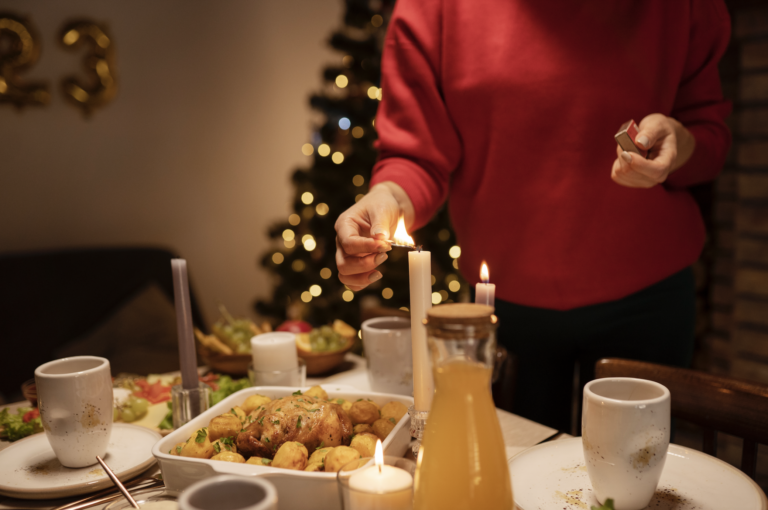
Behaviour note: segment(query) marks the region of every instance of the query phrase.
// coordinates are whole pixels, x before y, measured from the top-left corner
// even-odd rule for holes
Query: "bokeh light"
[[[377,28],[381,26],[382,26],[383,22],[384,21],[382,16],[378,14],[377,14],[372,17],[371,22],[372,25]]]
[[[288,220],[291,225],[295,226],[299,224],[301,220],[300,216],[299,215],[294,213],[289,216]]]
[[[291,266],[294,272],[302,272],[306,267],[306,265],[304,261],[300,259],[296,259],[298,260],[294,260]]]
[[[331,278],[332,274],[332,273],[331,269],[327,268],[323,268],[322,270],[321,268],[320,274],[321,278],[326,279],[327,279]]]
[[[301,150],[304,155],[309,156],[313,154],[314,150],[313,146],[309,143],[306,143],[303,145]]]
[[[390,288],[386,288],[382,290],[382,297],[385,299],[390,299],[392,298],[394,293],[392,289]]]
[[[458,259],[460,257],[461,253],[461,248],[457,245],[453,245],[449,250],[449,256],[454,259]]]
[[[301,196],[301,201],[305,204],[309,205],[313,202],[314,198],[313,194],[310,192],[304,192]]]
[[[355,201],[356,203],[360,201],[366,195],[362,194],[358,194],[357,196],[356,194]]]
[[[363,137],[364,135],[364,130],[361,126],[357,126],[353,128],[351,133],[354,138],[358,139]]]
[[[442,297],[439,292],[433,292],[432,295],[432,304],[435,305],[440,304],[442,300]]]
[[[358,187],[362,186],[365,182],[364,176],[360,175],[355,175],[352,180],[354,185]]]
[[[332,161],[336,164],[341,164],[344,160],[344,155],[340,152],[334,152],[332,156]]]
[[[319,145],[317,149],[318,154],[323,157],[325,157],[329,155],[331,151],[331,149],[329,145],[324,143],[320,145]]]
[[[284,260],[284,258],[283,254],[279,252],[275,252],[272,257],[272,259],[273,263],[277,264],[281,264]]]
[[[311,292],[305,291],[301,293],[301,300],[306,303],[307,303],[311,302],[312,298]]]
[[[322,291],[322,289],[320,286],[315,284],[315,285],[310,286],[309,292],[310,292],[313,297],[317,297],[321,295]]]
[[[344,117],[339,120],[338,124],[341,129],[345,130],[349,129],[351,125],[351,121],[348,118]]]
[[[374,86],[368,87],[367,94],[370,99],[377,99],[378,91],[378,87]]]
[[[461,289],[461,285],[458,281],[454,280],[455,281],[451,281],[448,285],[449,290],[453,292],[457,292]]]
[[[283,231],[282,235],[283,239],[287,241],[291,241],[295,238],[295,234],[293,230],[289,229],[287,229]]]
[[[348,85],[349,81],[347,77],[346,76],[342,74],[343,75],[338,75],[335,80],[335,84],[340,88],[344,88]]]
[[[327,204],[323,203],[319,203],[316,207],[316,211],[318,215],[322,216],[326,215],[329,211],[329,207]]]
[[[354,297],[354,293],[350,290],[345,290],[342,294],[342,299],[346,302],[350,302],[352,301]]]

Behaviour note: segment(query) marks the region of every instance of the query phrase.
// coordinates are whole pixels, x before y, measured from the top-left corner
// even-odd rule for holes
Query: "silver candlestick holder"
[[[410,430],[410,434],[415,440],[412,446],[412,450],[415,458],[418,459],[418,455],[422,440],[426,423],[428,418],[429,412],[427,411],[417,411],[413,405],[408,407],[408,412],[411,418]]]

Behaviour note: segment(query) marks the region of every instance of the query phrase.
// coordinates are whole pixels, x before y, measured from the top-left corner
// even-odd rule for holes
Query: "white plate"
[[[39,433],[19,441],[0,452],[0,495],[25,499],[44,499],[66,497],[90,493],[109,487],[112,483],[103,470],[94,460],[94,465],[82,468],[67,468],[62,466],[56,457],[44,433]],[[158,433],[143,427],[121,423],[114,423],[110,440],[104,460],[117,475],[120,480],[127,480],[144,471],[155,463],[151,450],[155,443],[162,438]]]
[[[768,501],[759,486],[743,473],[725,462],[700,452],[671,444],[657,491],[648,508],[656,510],[768,510]],[[592,492],[584,460],[581,437],[548,442],[525,450],[511,460],[509,465],[515,503],[522,510],[588,510],[591,505],[599,506]]]

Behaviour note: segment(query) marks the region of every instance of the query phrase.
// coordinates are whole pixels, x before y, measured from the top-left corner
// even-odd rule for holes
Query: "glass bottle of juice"
[[[414,510],[480,509],[485,510],[512,510],[514,506],[505,448],[490,388],[495,348],[495,332],[498,324],[492,307],[478,304],[447,304],[431,308],[426,321],[429,347],[431,351],[435,386],[434,398],[426,424],[421,448],[417,461]]]

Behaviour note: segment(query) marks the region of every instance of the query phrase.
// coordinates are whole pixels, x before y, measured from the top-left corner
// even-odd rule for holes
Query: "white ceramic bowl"
[[[208,425],[211,419],[225,413],[235,406],[243,403],[248,396],[255,394],[265,395],[273,399],[292,395],[296,387],[251,387],[235,393],[156,443],[151,452],[157,458],[167,488],[173,490],[183,490],[197,481],[221,474],[230,474],[246,476],[263,476],[274,484],[278,492],[279,509],[283,510],[310,507],[316,510],[341,510],[341,506],[335,473],[295,471],[267,466],[242,464],[169,455],[169,450],[178,443],[186,441],[195,430]],[[381,406],[391,401],[402,402],[406,407],[413,404],[413,398],[400,395],[367,392],[343,385],[326,384],[322,386],[331,398],[343,398],[353,402],[359,399],[369,399]],[[410,417],[406,413],[383,442],[384,455],[403,457],[410,442]]]

